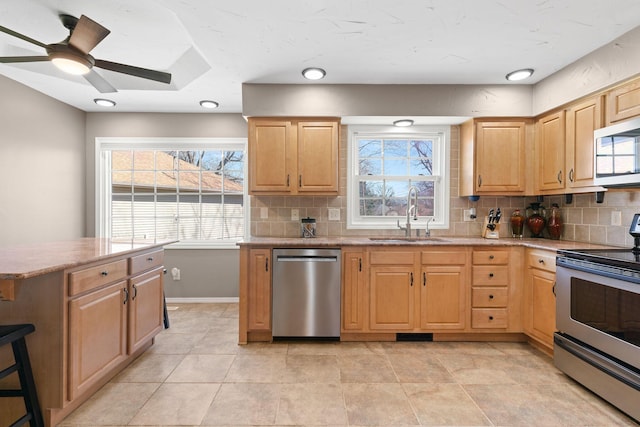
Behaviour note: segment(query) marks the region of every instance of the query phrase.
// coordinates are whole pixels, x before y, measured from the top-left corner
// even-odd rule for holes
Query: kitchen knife
[[[494,221],[495,224],[499,223],[501,216],[501,212],[500,208],[497,208],[496,215]]]
[[[494,209],[490,209],[488,215],[488,223],[490,224],[492,223],[494,218],[493,219],[494,213]]]

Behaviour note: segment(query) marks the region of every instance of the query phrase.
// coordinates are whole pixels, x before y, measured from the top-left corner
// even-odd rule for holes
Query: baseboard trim
[[[239,297],[167,297],[165,301],[169,304],[174,303],[174,304],[187,303],[239,303]]]

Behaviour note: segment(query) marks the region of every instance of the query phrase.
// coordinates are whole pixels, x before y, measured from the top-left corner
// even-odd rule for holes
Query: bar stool
[[[15,362],[12,366],[0,371],[0,380],[17,371],[20,383],[20,389],[0,390],[0,397],[23,397],[25,406],[27,413],[9,426],[16,427],[22,425],[28,421],[31,427],[44,427],[43,419],[38,399],[25,339],[25,336],[35,331],[34,325],[30,324],[22,324],[18,325],[0,325],[0,347],[11,343]]]

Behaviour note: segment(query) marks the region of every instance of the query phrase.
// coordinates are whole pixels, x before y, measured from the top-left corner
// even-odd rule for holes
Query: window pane
[[[384,158],[384,167],[383,172],[384,176],[406,176],[408,173],[408,163],[406,159],[388,159]]]
[[[376,140],[362,139],[358,141],[359,158],[382,157],[382,140]]]
[[[124,150],[122,151],[112,151],[111,160],[111,167],[113,171],[132,170],[133,166],[133,152],[130,150]]]
[[[155,225],[156,221],[154,217],[135,217],[133,225],[133,239],[153,239],[156,234],[155,231]]]
[[[395,157],[399,157],[406,158],[408,154],[408,140],[384,140],[384,157],[386,158]]]
[[[156,169],[155,164],[155,151],[133,151],[133,169],[140,171],[144,170],[148,171],[152,171]]]
[[[225,217],[224,224],[224,238],[235,239],[244,237],[244,221],[242,217]]]
[[[181,219],[187,216],[200,216],[200,197],[197,195],[180,195],[179,199],[178,208],[178,214]]]
[[[179,238],[184,239],[191,240],[200,238],[199,233],[199,226],[200,218],[192,217],[180,217],[179,224]]]
[[[178,191],[182,193],[187,192],[199,192],[200,188],[200,172],[186,171],[180,171],[178,174]]]
[[[177,229],[178,223],[175,218],[156,218],[156,238],[160,240],[169,239],[178,239],[178,234]]]

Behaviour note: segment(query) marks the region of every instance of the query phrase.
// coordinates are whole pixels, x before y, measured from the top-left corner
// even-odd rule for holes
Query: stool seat
[[[20,324],[18,325],[0,325],[0,346],[11,344],[14,357],[14,364],[4,369],[0,370],[0,379],[4,378],[13,373],[17,372],[20,383],[20,389],[0,389],[0,398],[5,397],[22,397],[27,413],[9,426],[14,427],[23,425],[28,421],[31,427],[44,427],[44,422],[39,404],[26,344],[25,336],[35,331],[34,325],[30,324]]]

